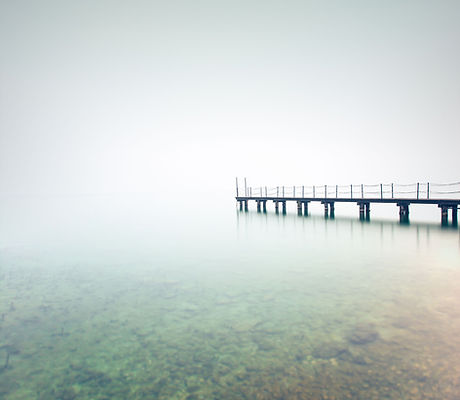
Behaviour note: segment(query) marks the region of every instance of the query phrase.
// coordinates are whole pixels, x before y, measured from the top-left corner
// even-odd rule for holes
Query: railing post
[[[238,182],[238,177],[236,177],[236,196],[239,197]]]
[[[267,191],[267,187],[265,185],[265,197],[268,197]]]
[[[246,198],[248,194],[247,189],[247,185],[246,176],[244,179],[245,192],[245,196]]]
[[[382,200],[383,198],[383,184],[380,184],[381,198]]]
[[[338,185],[336,185],[336,198],[338,198]]]
[[[417,199],[419,199],[419,183],[417,183]]]
[[[313,187],[313,198],[315,198],[315,184]]]
[[[353,199],[353,186],[351,183],[350,187],[350,191],[351,199]]]
[[[363,184],[361,184],[361,195],[363,199],[364,197]]]
[[[284,198],[285,197],[285,193],[284,186],[282,186],[282,197]]]
[[[325,198],[327,198],[327,185],[324,186],[325,190],[324,188],[325,192]]]
[[[427,186],[427,199],[429,199],[430,188],[430,184],[428,181]]]
[[[393,200],[394,197],[394,185],[392,182],[391,187],[391,196]]]
[[[279,186],[277,186],[277,197],[279,197]]]
[[[295,197],[295,186],[293,186],[293,197]]]
[[[304,198],[304,186],[302,186],[302,198]]]

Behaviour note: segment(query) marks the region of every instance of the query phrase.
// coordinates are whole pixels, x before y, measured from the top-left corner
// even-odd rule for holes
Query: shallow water
[[[33,239],[37,232],[29,229],[29,236],[20,243],[20,228],[8,238],[3,229],[0,265],[0,398],[9,399],[403,399],[460,399],[460,231],[426,224],[403,226],[387,221],[359,222],[355,217],[326,220],[319,216],[241,213],[230,207],[211,216],[170,214],[117,219],[113,210],[98,213],[107,206],[103,201],[92,208],[95,218],[78,224],[67,222],[57,234]],[[52,227],[62,224],[63,210],[60,222],[49,220]]]

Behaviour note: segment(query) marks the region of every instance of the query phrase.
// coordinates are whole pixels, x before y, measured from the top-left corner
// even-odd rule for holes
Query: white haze
[[[18,241],[22,233],[35,227],[37,232],[52,229],[40,215],[51,216],[56,207],[49,205],[49,210],[31,207],[34,197],[146,195],[152,200],[124,207],[115,212],[147,214],[161,206],[162,212],[205,213],[206,208],[222,209],[233,206],[235,176],[246,177],[255,185],[288,185],[447,181],[459,181],[460,71],[460,3],[456,1],[354,1],[350,2],[334,1],[193,1],[16,1],[0,3],[0,189],[3,244]],[[86,202],[71,202],[64,214],[73,213],[74,221],[92,215]],[[59,220],[51,226],[59,232]]]

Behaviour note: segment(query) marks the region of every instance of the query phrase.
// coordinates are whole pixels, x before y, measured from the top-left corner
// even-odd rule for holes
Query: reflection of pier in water
[[[273,188],[261,187],[248,187],[245,178],[244,195],[240,195],[240,189],[236,178],[236,198],[241,211],[249,209],[249,201],[255,201],[258,212],[267,212],[267,202],[273,202],[276,214],[280,212],[280,204],[282,209],[282,213],[286,214],[287,202],[296,202],[298,215],[308,216],[308,206],[310,202],[319,202],[324,205],[324,218],[335,218],[335,202],[350,203],[356,203],[359,208],[359,220],[370,220],[370,203],[395,204],[399,209],[399,219],[401,224],[409,224],[409,205],[422,204],[437,205],[441,211],[441,226],[448,226],[448,211],[451,210],[451,222],[454,227],[458,227],[458,208],[460,204],[460,182],[444,184],[430,183],[399,184],[353,185],[289,186],[278,186]]]

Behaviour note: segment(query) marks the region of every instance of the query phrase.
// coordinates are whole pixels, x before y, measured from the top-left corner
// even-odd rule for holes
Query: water
[[[41,199],[40,213],[31,212],[31,198],[4,204],[0,260],[0,398],[7,400],[28,399],[412,399],[456,399],[460,398],[460,231],[425,223],[402,226],[390,221],[359,222],[355,217],[325,220],[321,217],[236,212],[232,203],[211,210],[197,209],[191,215],[180,209],[159,209],[146,213],[150,199],[81,198],[77,199]]]

